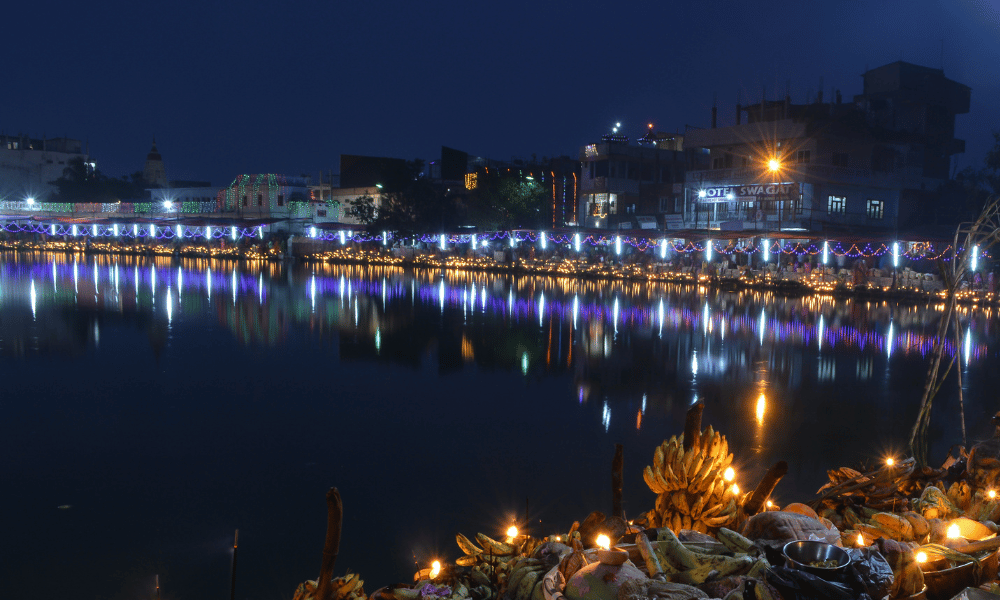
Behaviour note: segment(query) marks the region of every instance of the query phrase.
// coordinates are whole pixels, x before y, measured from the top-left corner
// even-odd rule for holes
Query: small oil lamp
[[[724,480],[728,482],[733,480],[735,477],[735,470],[731,467],[727,467],[723,474]]]
[[[863,534],[859,531],[856,542],[858,547],[866,547],[867,545],[865,542]]]
[[[944,546],[953,549],[967,544],[966,538],[961,535],[961,530],[957,522],[952,522],[948,527],[946,533],[946,538],[943,543]]]
[[[601,534],[596,538],[596,543],[599,548],[597,554],[600,563],[608,566],[621,565],[628,559],[628,553],[624,550],[610,548],[610,538],[605,534]]]
[[[920,569],[924,572],[936,571],[948,567],[948,562],[943,556],[937,555],[931,556],[923,551],[918,551],[915,556],[915,559]]]
[[[990,489],[987,492],[987,497],[992,500],[997,498],[997,494],[996,490]]]
[[[894,458],[892,457],[887,457],[885,461],[886,466],[890,468],[894,466],[895,462]]]
[[[506,532],[507,537],[505,542],[509,544],[514,542],[518,536],[518,530],[515,525],[511,525]]]
[[[433,561],[429,576],[431,580],[435,579],[439,575],[441,571],[441,564],[439,560]]]

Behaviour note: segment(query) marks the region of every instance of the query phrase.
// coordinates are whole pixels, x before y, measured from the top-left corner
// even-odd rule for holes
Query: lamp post
[[[774,180],[776,187],[776,198],[775,202],[780,202],[777,204],[778,222],[778,229],[780,233],[783,209],[783,205],[781,203],[780,184],[779,180],[780,172],[782,166],[780,161],[776,156],[768,161],[768,169]]]

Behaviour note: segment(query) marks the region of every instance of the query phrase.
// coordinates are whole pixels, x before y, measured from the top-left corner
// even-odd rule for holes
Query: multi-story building
[[[219,191],[216,199],[218,212],[243,218],[275,218],[308,217],[311,209],[310,204],[311,197],[308,178],[302,177],[290,177],[278,174],[256,174],[252,175],[240,175],[228,186]]]
[[[605,135],[600,144],[589,144],[580,150],[581,168],[577,223],[582,226],[598,228],[633,229],[673,229],[681,226],[683,213],[682,192],[685,170],[685,164],[682,147],[685,136],[652,131],[652,126],[648,133],[638,141],[639,145],[630,145],[628,137],[621,135]]]
[[[964,141],[954,138],[955,116],[969,112],[970,87],[945,78],[943,71],[900,61],[871,70],[863,74],[863,91],[850,103],[843,102],[839,90],[831,102],[823,102],[821,91],[811,104],[792,104],[789,98],[736,107],[736,125],[714,128],[703,129],[688,129],[684,143],[689,160],[698,160],[705,166],[689,168],[685,184],[684,223],[689,228],[743,231],[797,231],[840,230],[897,231],[912,224],[922,214],[926,214],[938,188],[948,179],[951,155],[964,151]]]
[[[72,160],[79,159],[92,171],[95,167],[80,141],[67,138],[36,139],[25,136],[0,135],[0,200],[13,200],[17,201],[30,199],[43,201],[56,195],[58,191],[52,182],[62,177],[65,170]]]

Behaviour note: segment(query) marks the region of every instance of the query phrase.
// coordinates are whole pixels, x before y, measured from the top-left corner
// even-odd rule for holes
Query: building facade
[[[36,139],[25,136],[0,135],[0,200],[16,201],[30,199],[43,201],[54,197],[59,190],[51,183],[61,177],[64,171],[73,159],[80,159],[92,172],[95,167],[84,149],[81,141],[67,138]]]
[[[587,145],[580,150],[581,169],[576,223],[584,227],[622,229],[667,229],[680,228],[683,216],[682,191],[685,174],[685,162],[682,150],[683,136],[678,134],[653,133],[652,129],[635,145],[630,145],[628,137],[617,135],[604,136],[601,143]]]
[[[306,177],[290,177],[278,174],[246,174],[239,176],[228,186],[220,190],[216,197],[217,211],[223,214],[244,218],[274,218],[308,217],[311,209],[311,196]]]
[[[147,155],[143,170],[143,178],[147,185],[154,187],[167,187],[168,183],[165,171],[165,166],[161,156],[157,149],[154,136],[150,151]]]
[[[964,142],[954,138],[955,116],[969,111],[970,88],[945,78],[942,71],[899,61],[864,73],[863,90],[852,102],[843,102],[839,90],[830,102],[824,102],[821,92],[811,104],[792,104],[789,98],[736,107],[736,124],[728,127],[687,130],[684,144],[690,166],[684,188],[684,221],[687,228],[744,231],[897,231],[913,224],[935,199],[935,191],[948,179],[952,154],[964,151]]]

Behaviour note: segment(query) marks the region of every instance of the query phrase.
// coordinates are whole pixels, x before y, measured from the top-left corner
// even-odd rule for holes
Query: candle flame
[[[860,547],[864,547],[865,543],[863,535],[859,532],[857,538],[857,545]]]
[[[763,423],[764,413],[765,415],[767,401],[765,396],[762,392],[757,401],[756,406],[756,420],[759,426]]]
[[[988,490],[987,494],[990,499],[995,499],[997,495],[996,491],[992,489]]]
[[[921,551],[916,554],[915,558],[918,563],[926,563],[928,559],[926,552]]]
[[[732,467],[728,467],[724,472],[724,477],[725,481],[732,481],[735,477],[735,471]]]
[[[516,538],[518,535],[518,530],[516,526],[513,525],[507,529],[506,535],[511,538]]]
[[[892,467],[894,464],[895,463],[894,458],[890,457],[888,458],[887,458],[885,462],[887,466]]]
[[[604,534],[602,534],[597,537],[596,542],[599,547],[606,550],[610,549],[610,540],[608,536]]]
[[[556,536],[555,539],[556,542],[561,542],[561,536]]]
[[[435,560],[432,564],[430,575],[430,579],[437,577],[441,570],[441,565],[440,561]]]
[[[735,482],[732,486],[732,492],[735,496],[740,494],[740,489],[739,487]]]
[[[947,538],[956,538],[960,537],[960,529],[957,523],[952,523],[947,530]]]
[[[767,500],[766,502],[766,506],[769,508],[773,507],[774,505],[772,501],[771,500]]]

